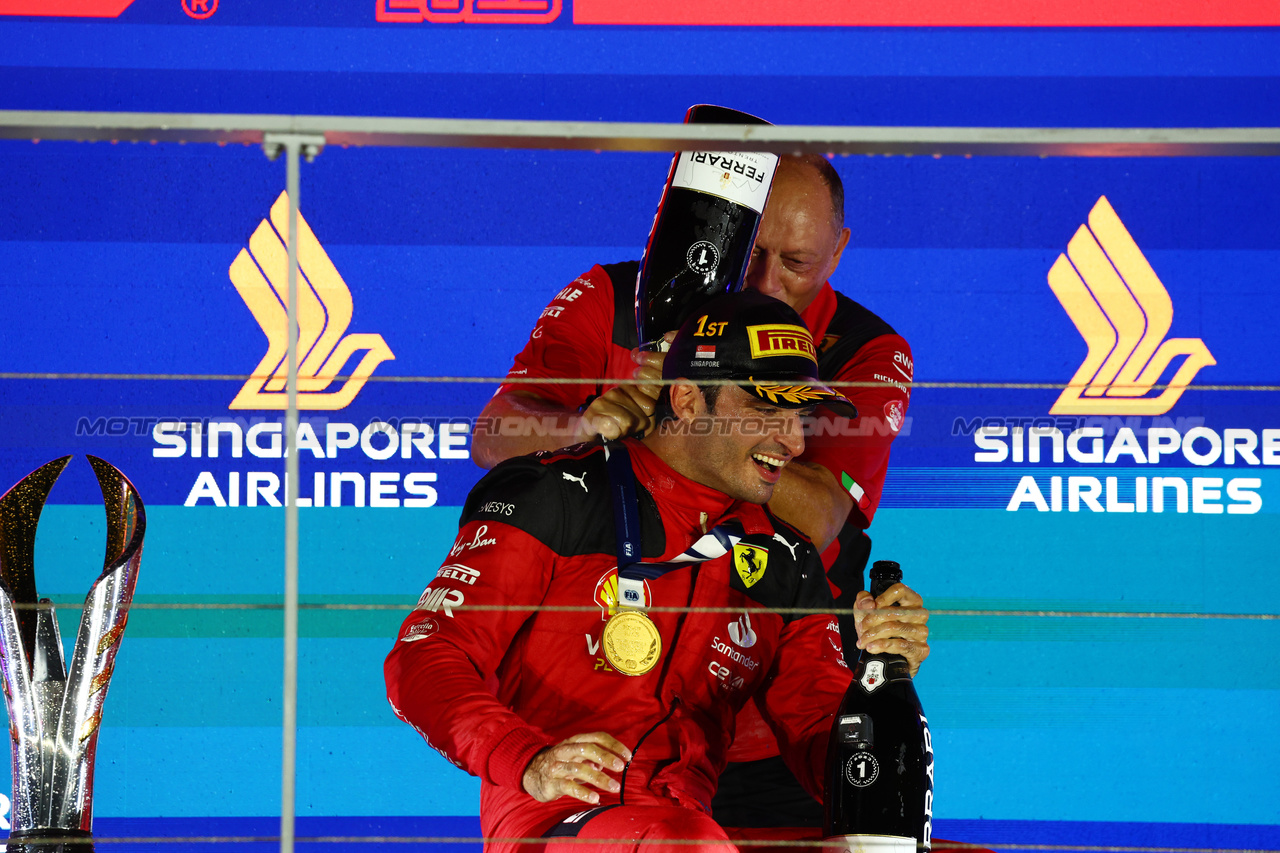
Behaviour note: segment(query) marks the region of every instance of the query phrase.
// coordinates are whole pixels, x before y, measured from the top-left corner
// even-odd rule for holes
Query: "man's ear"
[[[832,257],[831,263],[826,276],[828,279],[833,276],[840,262],[843,252],[847,245],[851,235],[851,229],[847,227],[843,227],[838,235],[836,247]]]
[[[689,383],[685,380],[679,380],[670,387],[670,394],[672,410],[677,419],[683,421],[690,421],[704,412],[705,404],[700,389],[695,385]]]

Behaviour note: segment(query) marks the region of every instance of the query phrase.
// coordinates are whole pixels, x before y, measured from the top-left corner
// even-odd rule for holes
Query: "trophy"
[[[33,560],[38,519],[53,485],[71,457],[53,460],[28,475],[0,498],[0,674],[9,717],[12,748],[12,814],[8,850],[29,853],[87,853],[92,850],[92,795],[96,745],[105,697],[136,584],[145,529],[145,509],[133,485],[119,470],[99,458],[88,456],[102,491],[107,517],[107,538],[104,568],[86,598],[70,668],[66,666],[53,602],[37,597]]]

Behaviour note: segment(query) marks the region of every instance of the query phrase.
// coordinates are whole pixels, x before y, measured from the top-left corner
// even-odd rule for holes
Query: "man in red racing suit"
[[[800,418],[817,401],[848,407],[848,402],[817,382],[811,356],[748,353],[750,330],[787,328],[814,352],[798,316],[780,301],[745,292],[719,298],[707,309],[725,322],[715,365],[757,385],[698,386],[691,323],[676,337],[665,368],[675,382],[663,395],[669,413],[653,434],[612,445],[591,444],[509,460],[486,475],[467,498],[456,543],[405,623],[384,667],[392,708],[449,760],[482,779],[481,824],[490,851],[517,851],[517,839],[546,838],[553,853],[558,835],[645,842],[644,850],[689,851],[689,843],[661,844],[664,839],[700,839],[702,850],[733,851],[727,835],[710,819],[710,806],[742,706],[752,700],[776,737],[782,757],[812,796],[820,796],[830,722],[849,681],[822,565],[809,540],[763,508],[786,465],[805,450]],[[626,607],[619,593],[619,549],[612,497],[618,476],[606,460],[623,447],[636,485],[639,552],[644,565],[666,565],[665,573],[646,579],[638,598],[661,643],[653,668],[639,673],[608,656],[611,619]],[[798,391],[779,399],[777,388]]]
[[[778,298],[798,311],[818,346],[818,374],[823,381],[862,383],[839,388],[858,408],[859,417],[845,420],[819,408],[802,456],[788,467],[768,507],[807,534],[820,550],[838,610],[873,606],[862,580],[871,545],[865,531],[875,516],[888,467],[891,444],[904,424],[914,370],[910,345],[873,312],[834,290],[827,280],[839,262],[850,231],[844,226],[843,189],[838,175],[822,157],[782,157],[747,275],[746,288]],[[485,468],[515,454],[555,448],[599,434],[613,438],[650,427],[653,401],[639,384],[536,382],[540,379],[653,379],[661,370],[661,354],[633,354],[637,343],[634,292],[638,261],[596,266],[561,290],[546,308],[508,375],[522,381],[503,384],[476,423],[473,456]],[[716,818],[726,825],[746,827],[819,826],[822,806],[790,778],[767,726],[750,705],[739,722],[728,769],[715,802]],[[928,654],[927,614],[917,593],[901,585],[878,605],[914,609],[919,621],[912,625],[882,617],[866,640],[894,644],[872,650],[904,653],[915,670]],[[533,432],[505,429],[503,423],[519,425],[535,419],[548,429]],[[854,619],[842,616],[846,638],[857,636]]]

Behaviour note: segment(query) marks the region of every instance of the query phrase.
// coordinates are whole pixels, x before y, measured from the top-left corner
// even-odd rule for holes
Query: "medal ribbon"
[[[695,563],[715,559],[729,553],[745,533],[736,520],[719,524],[672,560],[654,563],[641,562],[640,514],[634,473],[628,449],[620,442],[605,445],[605,452],[614,512],[619,588],[619,607],[642,610],[647,608],[644,593],[644,580],[656,579],[670,571]]]

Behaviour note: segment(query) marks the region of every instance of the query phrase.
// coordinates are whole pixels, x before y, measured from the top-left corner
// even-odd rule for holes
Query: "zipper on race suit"
[[[671,704],[666,714],[642,735],[632,750],[632,760],[627,763],[620,777],[620,802],[625,805],[626,778],[631,763],[635,758],[642,744],[658,727],[666,723],[673,715],[681,702],[679,694],[673,694]],[[659,692],[666,679],[671,662],[676,658],[675,652],[688,614],[686,611],[678,616],[676,626],[671,639],[670,648],[661,665],[659,684]],[[690,567],[690,577],[689,590],[686,605],[691,607],[696,598],[696,591],[701,572],[702,564],[696,564]]]
[[[620,805],[626,805],[626,780],[630,766],[635,760],[641,747],[647,738],[659,727],[666,723],[673,715],[681,701],[679,695],[674,695],[671,705],[664,716],[643,733],[632,750],[632,758],[625,765],[619,780],[620,788],[619,799]]]

